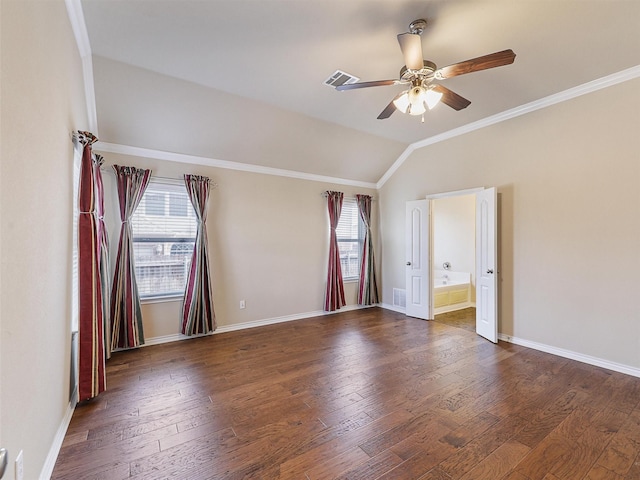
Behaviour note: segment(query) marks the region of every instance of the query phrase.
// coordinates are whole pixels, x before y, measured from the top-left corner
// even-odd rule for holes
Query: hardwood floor
[[[640,479],[640,379],[505,343],[495,345],[466,330],[411,318],[376,307],[116,353],[108,363],[108,390],[92,401],[77,406],[53,473],[52,479],[225,479],[476,480]]]
[[[434,321],[447,325],[459,328],[462,328],[471,332],[475,333],[476,329],[476,311],[475,306],[463,309],[440,314],[434,316]]]

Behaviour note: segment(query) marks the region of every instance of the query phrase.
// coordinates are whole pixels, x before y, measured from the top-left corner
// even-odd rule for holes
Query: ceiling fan
[[[410,85],[410,88],[397,95],[376,118],[385,119],[390,117],[396,109],[404,113],[415,115],[421,115],[424,122],[424,112],[441,102],[456,110],[465,109],[471,102],[447,88],[434,82],[465,74],[506,65],[513,63],[516,55],[511,49],[505,50],[475,58],[440,68],[434,63],[428,60],[423,60],[421,41],[421,36],[427,24],[426,20],[419,19],[412,22],[409,26],[409,32],[400,34],[397,37],[406,64],[400,71],[399,79],[362,82],[338,85],[336,89],[340,91],[379,86],[398,85]]]

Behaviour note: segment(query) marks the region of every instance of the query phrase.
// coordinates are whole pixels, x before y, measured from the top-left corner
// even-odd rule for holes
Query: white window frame
[[[136,244],[153,243],[159,243],[163,244],[162,256],[170,256],[174,246],[181,243],[194,244],[196,235],[197,223],[194,210],[188,196],[184,182],[180,180],[151,177],[143,198],[132,218],[132,229],[133,233],[132,240],[135,258]],[[160,218],[170,215],[170,197],[176,193],[176,186],[180,190],[184,190],[184,194],[187,198],[187,218],[192,222],[193,234],[186,235],[173,232],[160,233],[153,235],[138,234],[134,217],[143,215],[152,219],[153,217]],[[143,280],[139,277],[141,266],[136,263],[136,278],[140,294],[141,303],[155,303],[180,300],[184,297],[184,288],[187,278],[191,259],[190,255],[191,249],[189,249],[188,263],[184,264],[185,282],[179,290],[164,292],[155,291],[150,293],[142,293]],[[159,190],[164,194],[165,202],[165,215],[145,215],[145,196],[148,194],[155,195]],[[173,244],[169,252],[165,252],[165,248],[169,243]],[[150,264],[151,268],[158,265]]]
[[[340,219],[336,230],[339,252],[340,250],[340,244],[350,243],[357,245],[357,257],[356,275],[348,275],[342,264],[342,254],[341,257],[341,269],[343,282],[358,282],[360,278],[360,265],[365,232],[364,223],[361,219],[357,202],[355,198],[344,198],[343,201]],[[347,236],[341,235],[342,226],[344,221],[348,219],[353,219],[353,215],[356,216],[358,224],[357,230],[358,234],[357,238],[352,236]],[[343,215],[345,212],[351,210],[351,216]]]
[[[72,174],[73,190],[72,195],[73,199],[72,212],[72,278],[71,301],[71,332],[78,332],[79,328],[79,247],[78,242],[79,208],[79,190],[80,172],[83,150],[83,146],[78,139],[77,135],[73,135],[73,161]]]

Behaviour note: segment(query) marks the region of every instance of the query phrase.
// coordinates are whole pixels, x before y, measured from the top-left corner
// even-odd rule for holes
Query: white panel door
[[[497,193],[495,188],[488,188],[476,194],[476,333],[497,344],[498,338],[497,295],[497,280],[498,276],[497,253]]]
[[[417,200],[406,203],[406,299],[406,315],[424,319],[430,319],[431,276],[430,271],[430,200]]]

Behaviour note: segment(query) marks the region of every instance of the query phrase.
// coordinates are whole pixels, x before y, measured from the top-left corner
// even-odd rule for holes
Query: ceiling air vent
[[[334,88],[341,85],[348,84],[356,83],[361,79],[345,72],[338,70],[333,73],[330,77],[326,79],[324,83],[329,86]]]

